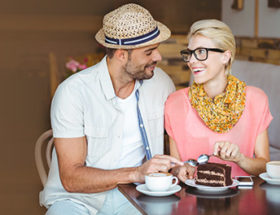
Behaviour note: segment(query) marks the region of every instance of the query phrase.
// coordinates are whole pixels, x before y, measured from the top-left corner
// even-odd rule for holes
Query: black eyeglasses
[[[222,53],[225,52],[224,50],[216,48],[197,48],[193,50],[188,49],[184,50],[183,50],[179,53],[181,54],[183,59],[185,62],[189,62],[191,58],[192,54],[194,54],[195,58],[200,61],[203,61],[207,59],[208,57],[208,53],[209,51],[218,52]]]

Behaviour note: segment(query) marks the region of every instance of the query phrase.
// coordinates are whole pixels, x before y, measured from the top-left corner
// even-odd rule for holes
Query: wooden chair
[[[35,161],[37,170],[39,174],[39,176],[43,186],[45,186],[47,180],[48,172],[50,166],[51,160],[51,155],[53,147],[54,146],[53,141],[52,131],[51,129],[45,132],[41,135],[40,136],[36,142],[35,147]]]

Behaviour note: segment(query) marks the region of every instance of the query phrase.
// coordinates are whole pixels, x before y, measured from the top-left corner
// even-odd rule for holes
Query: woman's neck
[[[209,80],[208,82],[204,83],[204,89],[207,94],[210,98],[213,98],[218,95],[224,93],[227,86],[227,75],[223,74],[221,77],[217,78],[214,80]]]

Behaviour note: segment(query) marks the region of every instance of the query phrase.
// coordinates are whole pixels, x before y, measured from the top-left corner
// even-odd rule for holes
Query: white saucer
[[[141,185],[137,185],[136,190],[137,190],[142,193],[150,196],[168,196],[173,194],[181,190],[181,186],[180,185],[176,185],[168,190],[166,191],[159,191],[161,192],[157,191],[158,192],[151,191],[147,188],[145,184],[139,184]]]
[[[233,178],[233,182],[232,184],[228,186],[218,187],[214,187],[201,185],[195,184],[195,179],[189,179],[185,181],[185,184],[189,186],[194,187],[201,191],[206,192],[223,192],[230,188],[238,186],[238,181],[234,179]]]
[[[265,172],[263,174],[262,172],[259,176],[259,177],[267,182],[267,183],[275,185],[280,185],[280,179],[272,178]]]

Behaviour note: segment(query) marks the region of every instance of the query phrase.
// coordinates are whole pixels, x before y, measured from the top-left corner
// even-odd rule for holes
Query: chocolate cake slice
[[[215,187],[228,186],[232,184],[233,182],[231,178],[231,166],[225,164],[213,163],[205,163],[207,164],[202,164],[197,167],[197,174],[195,179],[195,183],[199,185],[211,186]]]

